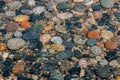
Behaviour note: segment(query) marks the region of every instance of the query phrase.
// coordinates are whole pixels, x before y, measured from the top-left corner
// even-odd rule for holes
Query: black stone
[[[41,65],[41,63],[36,63],[32,66],[35,68],[39,69]]]
[[[0,29],[0,33],[5,34],[8,32],[4,29]]]
[[[7,66],[11,66],[13,64],[13,60],[9,58],[8,58],[2,63]]]
[[[75,50],[74,52],[74,56],[79,59],[82,57],[82,53],[78,50]]]
[[[21,75],[17,75],[17,80],[35,80],[33,79],[24,77],[24,76],[20,74]]]
[[[37,19],[40,20],[44,19],[44,17],[45,13],[43,12],[37,16]]]
[[[5,5],[5,1],[0,1],[0,8],[3,8]]]
[[[73,24],[79,28],[83,27],[82,26],[82,23],[81,22],[77,22]]]
[[[106,52],[106,54],[105,58],[109,61],[110,61],[116,58],[117,56],[116,57],[117,51],[115,49],[114,51],[110,51]]]
[[[31,62],[36,61],[36,57],[31,55],[26,56],[26,59],[24,60],[29,61]]]
[[[1,8],[0,9],[0,13],[5,13],[5,10]]]
[[[116,18],[120,17],[120,12],[115,12],[114,14]]]
[[[70,74],[72,75],[76,74],[79,75],[80,73],[80,68],[76,67],[72,67],[69,71]]]
[[[2,69],[3,72],[7,72],[11,71],[12,67],[10,66],[3,66]]]
[[[7,72],[3,72],[2,75],[4,77],[9,77],[10,76],[10,72],[6,71]]]
[[[15,13],[16,15],[20,15],[21,13],[21,11],[20,10],[16,10]]]
[[[120,36],[120,31],[118,31],[117,35]]]
[[[95,70],[96,75],[100,77],[101,78],[109,78],[111,75],[112,74],[109,68],[110,67],[104,66],[106,67],[99,67],[96,69]]]
[[[115,27],[109,27],[108,30],[112,32],[115,32],[116,31]]]
[[[93,24],[92,23],[91,27],[94,31],[95,30],[99,28],[95,25]]]
[[[65,75],[64,80],[71,80],[71,76],[72,75],[69,74]]]
[[[37,47],[40,51],[43,47],[43,45],[41,41],[38,41],[37,43]]]
[[[96,4],[98,5],[93,5],[92,7],[93,11],[100,11],[102,8],[100,4]]]
[[[32,14],[28,17],[30,17],[29,21],[31,22],[35,22],[37,20],[37,16],[33,14]]]
[[[40,74],[41,70],[40,72],[40,69],[33,68],[29,70],[30,75],[31,74],[36,74],[34,75]]]

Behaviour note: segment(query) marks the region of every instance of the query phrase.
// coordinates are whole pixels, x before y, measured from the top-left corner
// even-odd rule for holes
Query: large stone
[[[23,39],[19,38],[11,38],[13,39],[9,39],[7,43],[7,47],[12,50],[16,50],[20,49],[26,45],[26,43]]]

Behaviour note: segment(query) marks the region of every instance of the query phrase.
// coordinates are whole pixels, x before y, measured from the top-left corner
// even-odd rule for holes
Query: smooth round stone
[[[28,6],[35,6],[36,2],[35,0],[28,0]]]
[[[51,49],[48,50],[49,53],[54,54],[55,52],[55,50]]]
[[[101,56],[96,56],[96,60],[99,61],[103,60],[102,59]]]
[[[67,33],[67,29],[65,27],[61,26],[55,26],[55,30],[59,32],[65,34],[63,33]]]
[[[12,32],[8,32],[8,33],[4,35],[4,39],[7,40],[11,38],[13,34]]]
[[[13,19],[14,21],[19,22],[28,21],[29,20],[29,16],[25,15],[16,15],[18,16],[14,16]]]
[[[115,5],[114,4],[113,0],[100,0],[101,5],[105,8],[111,8]]]
[[[49,3],[48,1],[47,7],[48,5],[48,10],[52,11],[53,10],[55,5],[54,2],[50,1]]]
[[[109,62],[105,59],[102,60],[98,63],[101,65],[107,65],[108,63]]]
[[[32,31],[38,32],[42,32],[43,28],[44,29],[42,25],[40,24],[36,24],[34,25],[33,25],[32,29],[34,30]]]
[[[26,45],[26,43],[23,39],[19,38],[11,38],[13,39],[9,39],[7,43],[7,47],[12,50],[16,50],[20,49]]]
[[[39,14],[45,11],[45,7],[43,6],[38,6],[34,8],[33,9],[33,13],[35,14]]]
[[[51,42],[53,42],[57,44],[62,44],[62,38],[57,36],[55,36],[51,38]]]
[[[113,36],[114,38],[114,34],[110,31],[106,30],[102,30],[101,33],[101,37],[108,40],[112,38]]]
[[[76,3],[74,7],[74,10],[79,11],[85,11],[85,7],[83,2],[79,3]]]
[[[15,16],[15,12],[10,10],[8,11],[6,11],[5,14],[7,16]]]
[[[74,43],[79,44],[84,44],[86,42],[78,35],[76,35],[76,37],[75,35],[73,39]]]
[[[94,46],[90,48],[91,52],[96,55],[100,55],[102,51],[102,49],[97,46]]]
[[[55,3],[59,3],[66,2],[69,0],[54,0]]]
[[[87,45],[90,46],[94,46],[96,44],[97,40],[93,38],[87,40]]]
[[[57,16],[59,19],[68,19],[72,17],[74,15],[72,13],[64,12],[62,13],[58,13]]]
[[[14,1],[7,4],[7,5],[10,10],[15,10],[19,9],[22,5],[21,2],[17,1]]]
[[[25,9],[21,10],[22,13],[26,15],[29,15],[33,13],[33,11],[31,10],[23,10]]]
[[[22,32],[18,31],[16,31],[14,32],[13,33],[16,38],[18,38],[22,37]]]
[[[102,78],[106,78],[110,77],[112,73],[111,72],[109,68],[110,67],[105,67],[107,66],[103,67],[97,67],[99,68],[95,69],[96,75]]]
[[[60,10],[64,10],[68,9],[70,5],[69,4],[68,2],[63,2],[58,4],[57,5],[57,9]]]
[[[33,31],[28,31],[23,34],[23,39],[27,40],[38,39],[39,37],[39,33],[37,33]]]
[[[85,0],[84,5],[91,5],[93,2],[93,0]]]

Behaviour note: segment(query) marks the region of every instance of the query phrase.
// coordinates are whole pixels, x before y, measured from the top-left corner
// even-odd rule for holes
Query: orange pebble
[[[88,31],[87,29],[83,29],[82,32],[84,35],[87,35]]]
[[[88,38],[92,38],[99,39],[100,38],[100,34],[99,31],[95,30],[92,30],[94,31],[88,32]]]
[[[120,80],[120,76],[118,74],[116,77],[116,80]]]
[[[99,47],[104,47],[104,45],[100,42],[98,42],[95,44]]]
[[[107,43],[106,41],[105,47],[110,50],[113,50],[117,48],[117,46],[114,42],[110,41],[108,41]]]
[[[29,28],[31,26],[30,22],[26,21],[24,21],[20,23],[22,27],[27,28]]]

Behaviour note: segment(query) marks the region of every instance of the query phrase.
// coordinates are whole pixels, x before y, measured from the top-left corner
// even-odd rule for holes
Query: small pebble
[[[20,31],[17,31],[13,32],[13,33],[16,38],[18,38],[22,37],[22,33]]]
[[[100,38],[100,34],[99,31],[95,30],[88,32],[88,38],[92,38],[99,39]]]
[[[90,49],[92,53],[96,55],[100,55],[102,51],[102,49],[97,46],[92,46]]]
[[[84,3],[84,5],[91,5],[93,2],[93,0],[85,0]]]
[[[108,40],[112,38],[113,37],[114,37],[113,33],[110,31],[106,30],[102,30],[101,33],[101,37]]]
[[[115,5],[114,4],[113,0],[100,0],[101,5],[105,8],[111,8]]]
[[[15,12],[10,10],[8,11],[7,12],[6,10],[5,15],[9,17],[10,16],[15,16]]]
[[[51,42],[53,42],[57,44],[62,44],[62,39],[60,37],[56,36],[55,36],[51,38]]]
[[[22,73],[24,70],[24,64],[20,63],[18,63],[14,65],[12,69],[13,73],[18,74]]]
[[[51,48],[56,51],[61,51],[65,50],[65,46],[61,44],[53,44],[52,43]]]
[[[97,42],[96,39],[92,38],[87,40],[87,45],[90,46],[94,46],[96,43]]]
[[[57,16],[58,18],[62,19],[62,20],[71,18],[73,15],[74,14],[70,13],[65,12],[63,13],[58,13]]]
[[[29,16],[25,15],[18,15],[13,17],[14,21],[19,22],[28,21],[29,20]]]
[[[105,43],[105,47],[110,50],[113,50],[117,48],[117,46],[114,42],[110,41],[108,41]]]
[[[33,9],[33,13],[35,14],[39,14],[45,11],[45,7],[43,6],[38,6],[34,8]]]
[[[51,38],[52,37],[48,34],[44,34],[40,36],[40,40],[43,44],[49,42]]]

